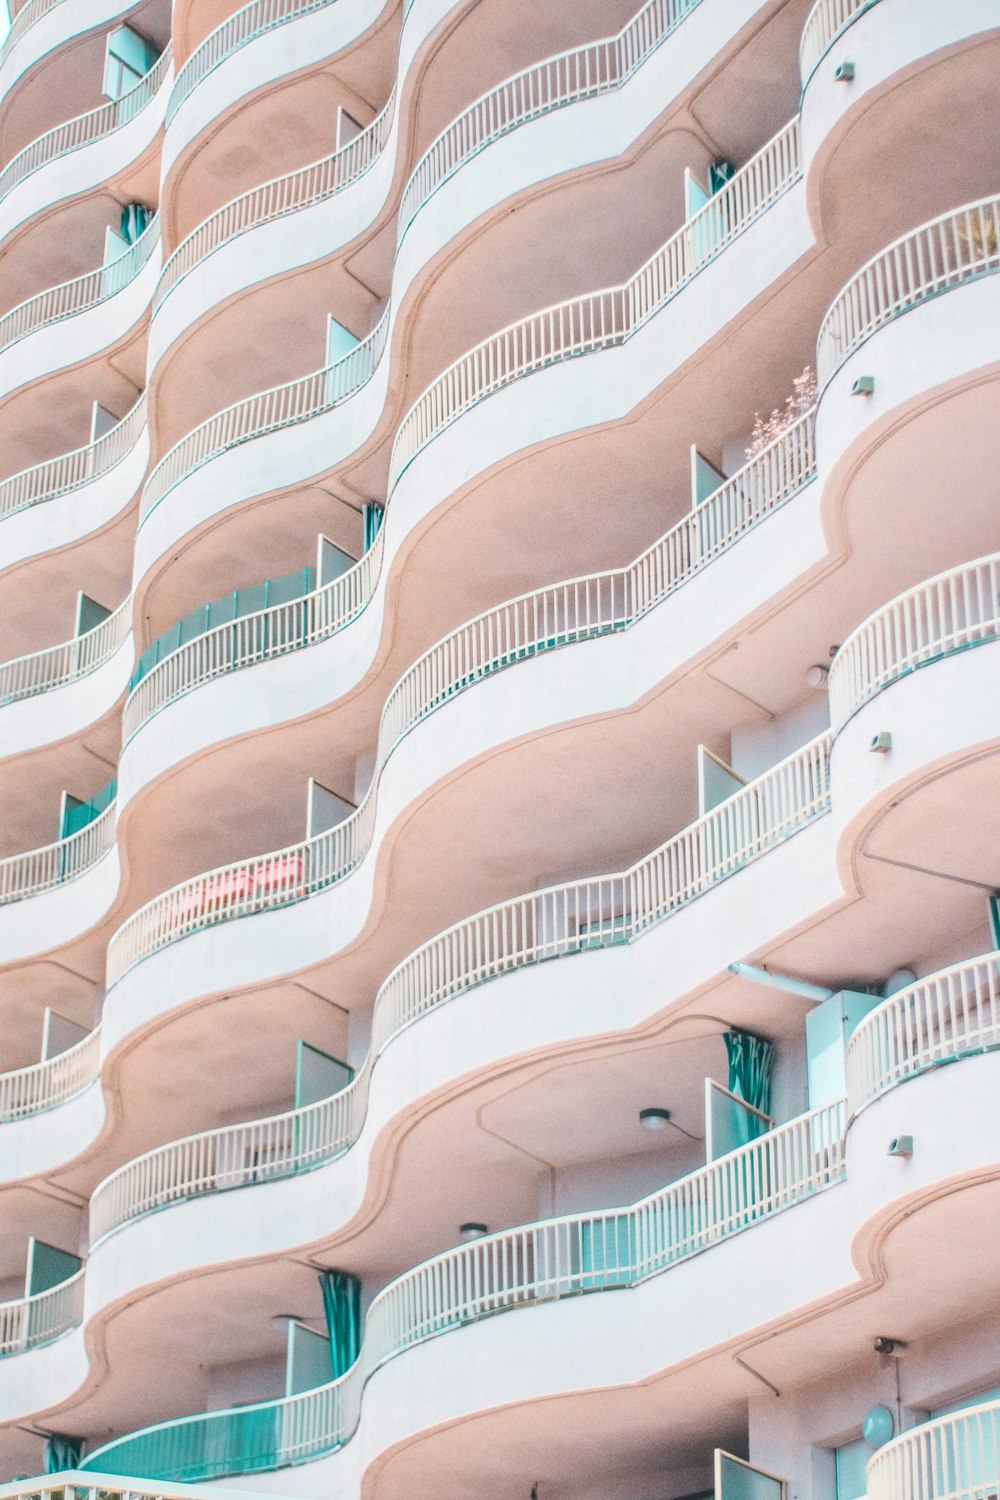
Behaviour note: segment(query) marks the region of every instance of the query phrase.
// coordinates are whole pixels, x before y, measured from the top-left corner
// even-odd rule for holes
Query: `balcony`
[[[851,1117],[888,1090],[930,1069],[1000,1047],[1000,954],[994,953],[938,972],[894,994],[861,1022],[849,1041],[847,1053],[848,1102]]]
[[[882,690],[909,673],[945,657],[995,640],[1000,633],[1000,553],[948,571],[905,593],[869,617],[841,646],[831,667],[829,681],[832,727],[838,734],[851,717]]]
[[[988,1500],[1000,1490],[1000,1402],[993,1402],[927,1422],[895,1438],[874,1455],[867,1467],[867,1500]]]

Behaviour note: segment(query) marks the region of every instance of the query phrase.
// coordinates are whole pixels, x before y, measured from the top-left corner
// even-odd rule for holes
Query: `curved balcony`
[[[40,1114],[61,1104],[80,1093],[100,1077],[100,1032],[99,1027],[70,1049],[40,1063],[0,1075],[0,1124],[6,1124]]]
[[[459,359],[421,395],[400,426],[393,449],[390,488],[417,452],[463,413],[506,385],[550,364],[624,343],[799,179],[797,119],[792,121],[718,193],[709,205],[687,223],[623,286],[558,304],[502,330]],[[374,375],[390,337],[391,307],[368,338],[333,366],[231,406],[202,424],[167,453],[150,475],[141,501],[140,526],[168,492],[213,458],[246,441],[319,416],[359,390]]]
[[[870,260],[839,294],[822,320],[817,343],[817,374],[821,392],[844,361],[884,324],[933,297],[976,278],[1000,270],[1000,197],[993,196],[943,215],[905,235]]]
[[[42,463],[0,481],[0,521],[16,513],[72,493],[109,473],[130,454],[146,433],[146,401],[143,393],[126,417],[95,441],[66,454]]]
[[[0,905],[21,901],[62,885],[83,875],[92,868],[115,846],[116,804],[112,803],[91,823],[70,837],[29,852],[12,856],[0,861]]]
[[[874,1455],[867,1465],[867,1500],[986,1500],[1000,1489],[1000,1403],[995,1401],[941,1417],[918,1426],[890,1441]]]
[[[309,1170],[343,1153],[358,1140],[366,1115],[372,1071],[379,1055],[397,1034],[432,1009],[501,974],[555,958],[631,941],[829,809],[828,737],[807,745],[626,871],[589,880],[569,882],[508,901],[461,922],[419,948],[390,974],[377,995],[369,1055],[355,1080],[340,1093],[317,1104],[249,1124],[213,1130],[152,1151],[121,1168],[96,1189],[91,1200],[91,1244],[133,1218],[181,1199]],[[119,931],[108,952],[109,983],[123,971],[122,945],[127,942],[135,963],[144,939],[147,951],[212,922],[284,904],[332,882],[336,874],[310,882],[306,861],[321,863],[312,850],[337,843],[336,830],[296,849],[201,878],[204,899],[196,912],[194,881],[154,903]],[[178,920],[173,933],[156,917],[165,905]]]
[[[404,188],[397,222],[397,244],[424,203],[466,162],[517,127],[552,110],[618,89],[702,0],[647,0],[646,6],[615,36],[562,52],[516,74],[481,96],[440,133],[415,166]],[[331,199],[365,174],[386,148],[396,119],[398,83],[379,115],[357,136],[334,154],[241,195],[208,218],[181,243],[165,265],[154,303],[158,307],[185,276],[217,249],[248,230]]]
[[[862,12],[872,7],[879,0],[817,0],[806,20],[800,47],[800,71],[803,89],[817,65],[836,40]]]
[[[186,1480],[277,1470],[343,1447],[358,1425],[364,1388],[374,1371],[415,1344],[498,1313],[558,1298],[633,1285],[839,1182],[844,1174],[844,1104],[840,1103],[813,1112],[776,1129],[628,1209],[569,1216],[499,1233],[438,1256],[389,1284],[368,1308],[361,1354],[356,1364],[339,1380],[299,1396],[158,1425],[107,1444],[86,1458],[83,1467],[135,1475]]]
[[[0,396],[4,396],[93,356],[113,343],[147,316],[147,307],[125,304],[127,327],[100,331],[81,321],[78,348],[67,333],[69,320],[81,318],[110,303],[136,285],[146,268],[155,266],[160,251],[159,220],[155,216],[140,237],[117,260],[29,299],[0,318]],[[41,340],[34,359],[10,352],[25,340],[46,333],[57,335]]]
[[[0,1357],[20,1354],[56,1339],[82,1322],[85,1272],[82,1268],[74,1276],[46,1291],[0,1305]]]
[[[134,120],[155,97],[171,72],[172,52],[169,45],[148,73],[132,90],[92,111],[61,124],[43,135],[16,155],[0,173],[0,203],[31,175],[50,163],[106,138]]]
[[[171,449],[154,467],[143,490],[140,509],[140,525],[173,487],[208,461],[235,446],[259,436],[304,422],[341,404],[370,380],[386,348],[391,314],[388,308],[371,334],[343,357],[323,370],[236,403],[200,425]]]
[[[390,462],[390,489],[418,452],[462,414],[503,387],[553,363],[624,344],[709,262],[761,215],[800,178],[798,117],[794,118],[696,215],[623,285],[561,303],[503,329],[454,362],[411,407],[398,429]]]
[[[894,994],[861,1022],[849,1041],[847,1052],[848,1105],[852,1117],[881,1094],[926,1070],[1000,1047],[1000,953],[994,953],[942,970]]]
[[[128,639],[131,631],[131,596],[115,611],[89,632],[56,646],[0,664],[0,707],[42,694],[82,679],[110,661]]]
[[[519,611],[519,625],[525,632],[518,646],[488,662],[484,660],[458,681],[464,683],[528,654],[629,626],[790,498],[815,476],[814,412],[810,411],[727,481],[691,515],[686,516],[626,569],[574,580],[533,593],[506,608]],[[186,643],[151,669],[130,693],[123,715],[123,745],[127,743],[151,717],[179,697],[220,676],[317,643],[345,628],[371,601],[382,570],[385,533],[382,528],[366,555],[344,575],[312,594],[217,627]],[[491,631],[495,611],[465,629]],[[514,627],[501,615],[500,635]]]
[[[836,734],[868,700],[898,679],[941,658],[996,639],[1000,631],[1000,553],[948,571],[903,594],[869,617],[840,648],[830,668],[829,685],[832,727]]]

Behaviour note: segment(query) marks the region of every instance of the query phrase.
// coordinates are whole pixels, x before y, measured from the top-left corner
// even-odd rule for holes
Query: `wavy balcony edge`
[[[364,1387],[376,1368],[418,1343],[488,1316],[551,1299],[633,1285],[843,1180],[843,1102],[799,1117],[629,1208],[568,1216],[494,1234],[431,1259],[387,1285],[368,1308],[359,1360],[338,1380],[298,1396],[156,1425],[103,1445],[82,1463],[151,1472],[154,1476],[194,1474],[203,1478],[277,1470],[342,1448],[357,1427]],[[763,1181],[771,1185],[762,1199],[753,1189]],[[263,1413],[274,1413],[273,1425],[262,1420]]]

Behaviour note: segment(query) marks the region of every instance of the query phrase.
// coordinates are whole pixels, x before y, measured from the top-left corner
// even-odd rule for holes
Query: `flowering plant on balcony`
[[[817,377],[811,366],[807,364],[800,375],[794,379],[792,392],[788,395],[782,408],[775,407],[767,418],[756,412],[751,435],[751,442],[745,451],[747,460],[753,458],[778,438],[816,404],[817,396]]]

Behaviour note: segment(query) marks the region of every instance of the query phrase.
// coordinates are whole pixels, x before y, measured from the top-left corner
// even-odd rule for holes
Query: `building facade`
[[[0,1470],[1,1495],[62,1494],[66,1470],[82,1496],[236,1491],[351,1500],[987,1500],[1000,1494],[1000,275],[1000,0],[250,0],[14,0],[0,72]]]

